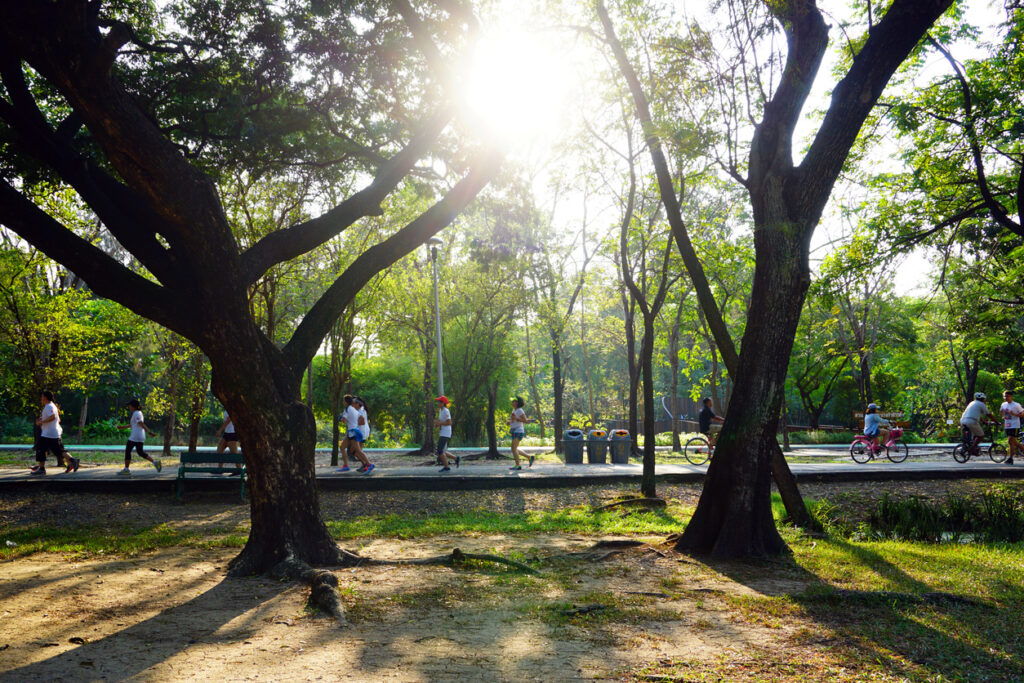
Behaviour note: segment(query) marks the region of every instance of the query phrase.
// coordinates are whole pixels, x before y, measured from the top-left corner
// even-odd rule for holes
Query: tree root
[[[644,507],[650,509],[659,509],[667,507],[667,503],[664,499],[658,498],[631,498],[622,500],[592,508],[594,512],[603,511],[618,507]]]
[[[517,561],[490,554],[465,553],[456,547],[450,554],[421,558],[386,560],[360,557],[360,564],[370,566],[382,566],[429,565],[438,566],[443,565],[452,566],[467,561],[473,561],[488,562],[512,567],[533,575],[540,575],[539,571],[527,565]]]
[[[461,460],[466,462],[479,460],[483,459],[488,460],[511,460],[510,456],[505,455],[498,451],[485,450],[480,452],[474,453],[467,455],[461,456]]]
[[[609,609],[609,605],[598,604],[590,604],[563,611],[562,614],[566,616],[577,616],[599,611]]]
[[[598,550],[612,548],[636,548],[649,545],[642,541],[627,539],[607,539],[596,542],[587,552],[592,552]]]
[[[286,558],[272,568],[268,573],[272,578],[282,581],[291,580],[300,581],[309,585],[311,590],[309,599],[309,603],[340,622],[345,622],[345,612],[337,593],[338,577],[331,572],[326,570],[314,568],[290,553]],[[345,554],[349,551],[340,551]]]

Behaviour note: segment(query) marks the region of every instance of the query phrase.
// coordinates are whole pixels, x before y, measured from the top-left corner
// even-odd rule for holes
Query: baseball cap
[[[442,395],[435,398],[434,400],[442,403],[447,404],[450,402],[448,398],[446,396]]]

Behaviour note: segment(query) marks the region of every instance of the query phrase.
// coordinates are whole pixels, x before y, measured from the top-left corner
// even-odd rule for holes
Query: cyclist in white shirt
[[[117,474],[130,477],[130,467],[133,450],[137,451],[140,457],[152,463],[159,473],[162,469],[162,464],[160,458],[153,458],[145,452],[144,445],[146,434],[155,434],[144,422],[144,416],[140,409],[140,402],[136,399],[132,399],[127,405],[132,412],[128,425],[122,425],[122,429],[130,427],[130,433],[125,449],[124,468]]]
[[[80,461],[66,453],[62,440],[62,431],[59,407],[53,401],[53,394],[49,391],[40,392],[41,416],[35,420],[35,424],[41,428],[41,432],[36,444],[36,457],[37,465],[31,468],[30,475],[37,476],[44,476],[47,453],[53,453],[56,457],[58,465],[66,464],[65,473],[78,471]]]
[[[1013,464],[1014,455],[1024,449],[1018,438],[1020,434],[1020,419],[1024,412],[1024,407],[1019,403],[1014,401],[1012,390],[1005,390],[1003,394],[1004,401],[1000,407],[1000,413],[1003,419],[1005,433],[1009,442],[1009,456],[1005,464]]]

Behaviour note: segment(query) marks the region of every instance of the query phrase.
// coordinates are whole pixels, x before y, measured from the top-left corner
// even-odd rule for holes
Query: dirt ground
[[[349,546],[373,558],[422,557],[458,549],[524,558],[552,558],[541,578],[481,565],[456,568],[376,566],[338,571],[348,618],[341,624],[306,609],[307,588],[262,578],[225,579],[226,563],[238,550],[174,547],[127,557],[82,559],[55,554],[38,554],[0,564],[0,679],[7,681],[257,681],[444,681],[657,680],[631,677],[637,668],[661,661],[729,657],[733,653],[783,648],[794,658],[820,656],[829,643],[814,624],[791,619],[745,619],[732,601],[748,596],[802,592],[815,579],[741,565],[708,565],[667,551],[662,538],[649,538],[650,547],[583,558],[566,554],[590,548],[596,538],[565,534],[533,537],[478,535],[407,541],[383,538]],[[129,500],[100,495],[8,497],[0,500],[0,529],[34,523],[86,522],[137,525],[168,521],[201,529],[229,530],[246,523],[248,508],[215,497],[172,506],[164,496],[138,496]],[[430,493],[373,492],[325,494],[322,502],[326,518],[384,512],[426,512],[463,507],[518,511],[603,500],[620,490],[597,487],[581,490]],[[874,496],[874,487],[806,486],[808,497]],[[696,486],[664,487],[663,496],[693,504],[700,490]]]
[[[721,595],[781,589],[780,585],[749,586],[652,552],[623,553],[587,567],[571,580],[551,582],[493,570],[397,567],[375,567],[340,572],[348,616],[344,625],[306,611],[306,589],[265,579],[225,579],[224,565],[234,552],[174,548],[131,559],[70,561],[60,556],[33,556],[7,565],[0,581],[0,592],[5,596],[0,614],[0,670],[9,681],[119,680],[278,681],[350,680],[355,681],[530,681],[618,679],[617,673],[668,657],[709,657],[730,647],[765,646],[786,636],[787,631],[734,621],[721,601]],[[554,554],[587,548],[593,539],[554,537],[522,539],[484,538],[434,538],[428,543],[377,541],[360,550],[376,558],[429,555],[456,546],[468,551]],[[609,593],[622,598],[621,619],[575,623],[563,614],[577,606],[592,606]],[[661,585],[685,580],[688,592],[681,598],[668,598]]]

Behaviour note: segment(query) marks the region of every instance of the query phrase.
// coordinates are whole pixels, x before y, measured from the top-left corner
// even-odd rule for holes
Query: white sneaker
[[[158,473],[162,471],[162,463],[160,458],[156,458],[153,463],[155,468]]]
[[[118,475],[123,476],[130,476],[131,474],[130,470],[128,468],[124,468],[118,472]]]

